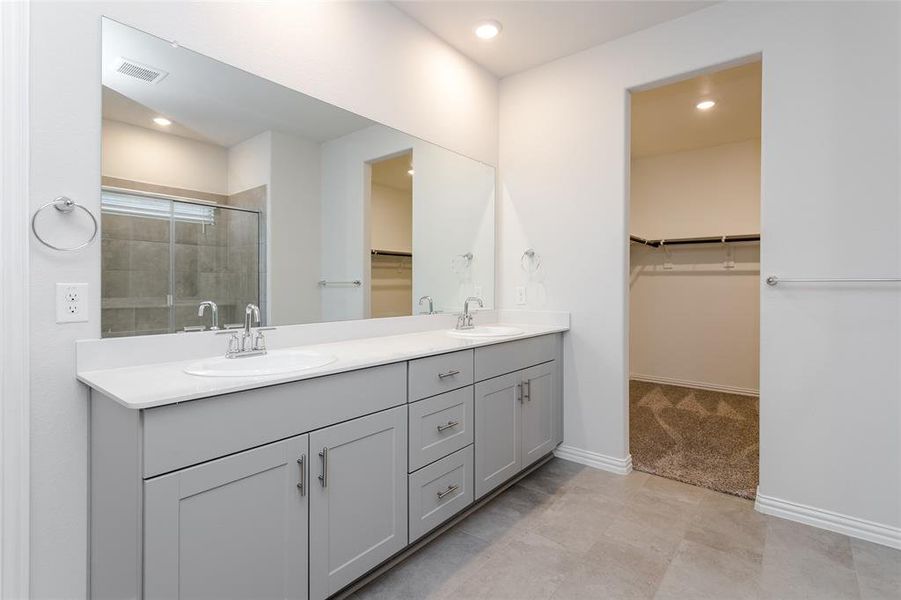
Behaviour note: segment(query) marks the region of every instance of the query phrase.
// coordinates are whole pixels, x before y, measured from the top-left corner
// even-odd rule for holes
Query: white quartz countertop
[[[564,325],[511,324],[524,331],[520,334],[499,338],[465,339],[448,336],[445,329],[395,335],[365,338],[280,349],[312,351],[335,356],[337,360],[322,367],[273,375],[249,377],[209,377],[190,375],[184,372],[185,367],[204,359],[195,359],[116,368],[80,371],[76,373],[78,380],[128,408],[143,409],[296,381],[450,352],[501,343],[569,330]]]

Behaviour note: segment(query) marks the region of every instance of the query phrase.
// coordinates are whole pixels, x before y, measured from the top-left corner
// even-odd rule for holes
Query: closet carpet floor
[[[901,599],[901,551],[759,513],[748,500],[640,472],[617,475],[554,458],[350,597],[354,600],[605,600],[613,599],[656,600],[774,600]]]
[[[755,498],[759,472],[759,398],[669,385],[630,381],[630,449],[634,469],[749,499]]]

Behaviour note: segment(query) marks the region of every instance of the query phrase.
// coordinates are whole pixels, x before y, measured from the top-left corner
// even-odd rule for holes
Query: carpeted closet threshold
[[[634,469],[749,499],[755,498],[759,472],[759,399],[755,397],[636,381],[630,381],[630,449]]]

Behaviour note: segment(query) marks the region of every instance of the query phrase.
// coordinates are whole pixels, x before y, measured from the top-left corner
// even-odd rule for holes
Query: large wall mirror
[[[219,327],[242,323],[246,304],[259,305],[265,326],[418,314],[429,310],[428,295],[436,312],[460,311],[467,296],[480,296],[488,308],[494,304],[495,168],[416,138],[112,20],[102,20],[102,336],[107,337],[203,330],[213,326],[213,302]]]

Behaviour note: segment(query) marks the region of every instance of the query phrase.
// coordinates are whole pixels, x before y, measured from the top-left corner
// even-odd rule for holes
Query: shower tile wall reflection
[[[142,333],[164,333],[169,331],[169,309],[167,305],[170,265],[170,220],[113,214],[102,214],[102,302],[101,319],[102,337],[109,337]]]
[[[170,218],[150,218],[143,216],[102,213],[102,299],[101,324],[103,337],[152,334],[182,331],[185,327],[210,326],[212,316],[197,317],[197,305],[205,299],[218,303],[220,327],[243,320],[243,307],[248,303],[260,304],[260,258],[259,213],[202,206],[203,218],[196,217],[196,206],[175,202]]]

